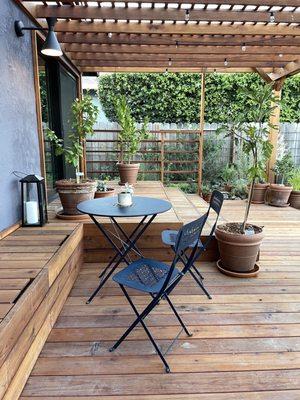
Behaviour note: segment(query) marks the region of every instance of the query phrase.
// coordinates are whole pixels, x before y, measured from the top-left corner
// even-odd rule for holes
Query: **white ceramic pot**
[[[127,207],[132,205],[132,193],[122,192],[118,194],[118,204],[123,207]]]

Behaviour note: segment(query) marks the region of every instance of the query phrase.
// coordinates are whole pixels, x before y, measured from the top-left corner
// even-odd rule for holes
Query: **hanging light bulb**
[[[274,12],[271,12],[270,15],[270,22],[273,23],[275,22],[275,16]]]
[[[281,54],[280,52],[279,57],[282,58],[283,56],[282,52]]]
[[[246,45],[244,42],[241,47],[241,49],[244,53],[245,52],[247,48],[246,49]]]
[[[188,22],[190,18],[190,11],[187,9],[186,8],[185,15],[185,21]]]
[[[172,60],[173,59],[169,58],[168,63],[169,67],[173,66],[172,65]]]
[[[226,57],[224,61],[224,66],[228,66],[228,61]]]
[[[176,41],[175,44],[176,49],[178,49],[179,45],[178,41]]]
[[[108,38],[112,38],[113,34],[110,32],[107,34]]]
[[[168,68],[165,69],[165,74],[168,74]]]

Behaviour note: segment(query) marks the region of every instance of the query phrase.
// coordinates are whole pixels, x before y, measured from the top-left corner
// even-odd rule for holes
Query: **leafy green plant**
[[[230,185],[232,185],[237,178],[237,171],[234,165],[231,165],[227,164],[224,168],[221,173],[221,177],[225,184]]]
[[[121,129],[119,133],[119,145],[120,155],[119,162],[123,163],[124,162],[130,164],[134,155],[138,152],[140,145],[142,140],[146,139],[148,136],[147,128],[148,120],[149,119],[145,118],[142,124],[141,128],[137,128],[137,125],[124,95],[115,100],[115,109],[118,123]]]
[[[282,158],[276,161],[273,170],[276,175],[276,179],[277,183],[285,184],[291,176],[293,172],[294,166],[294,165],[291,153],[287,152],[289,153],[284,154]]]
[[[294,191],[300,191],[300,168],[296,168],[298,169],[294,169],[294,170],[288,181],[288,182],[292,187]]]
[[[248,191],[247,183],[248,183],[246,179],[239,178],[235,180],[234,179],[232,186],[232,188],[230,192],[230,198],[235,198],[237,197],[241,199],[245,199],[247,197]]]
[[[233,134],[235,138],[241,139],[242,143],[243,149],[246,154],[251,155],[251,161],[247,173],[250,187],[248,196],[248,200],[246,208],[243,222],[241,226],[241,233],[245,234],[255,182],[266,179],[266,163],[271,155],[273,146],[268,139],[268,135],[269,129],[276,128],[269,121],[269,117],[276,107],[278,101],[274,96],[272,90],[272,86],[266,84],[254,89],[243,89],[244,94],[248,100],[248,107],[252,112],[254,123],[249,122],[245,123],[239,118],[228,124],[224,124],[221,129],[227,135]]]
[[[80,99],[76,99],[71,106],[72,120],[72,125],[73,131],[67,136],[70,143],[70,146],[64,146],[64,141],[56,135],[56,133],[48,128],[46,131],[46,136],[54,146],[56,155],[64,155],[66,162],[75,167],[76,173],[79,172],[79,161],[83,154],[83,144],[86,139],[87,135],[93,135],[93,128],[98,116],[98,107],[93,104],[92,98],[88,95]]]
[[[213,189],[213,187],[210,183],[206,182],[206,183],[204,182],[201,187],[201,192],[202,196],[206,196],[212,193]]]

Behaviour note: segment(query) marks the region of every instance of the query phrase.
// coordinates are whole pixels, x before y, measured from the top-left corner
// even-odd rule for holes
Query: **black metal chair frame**
[[[208,209],[205,215],[207,220],[210,214],[212,208],[216,213],[216,219],[211,229],[209,236],[204,245],[201,243],[202,251],[197,252],[194,263],[198,258],[207,248],[213,237],[216,228],[224,198],[222,193],[216,190],[214,190],[212,194]],[[213,299],[203,284],[204,278],[198,268],[193,263],[188,271],[195,281],[200,287],[209,299]],[[188,262],[188,258],[185,252],[180,257],[180,259],[184,265]],[[175,251],[175,247],[171,246],[172,250]]]
[[[152,300],[142,312],[138,311],[123,284],[119,283],[121,289],[133,310],[137,318],[135,320],[114,345],[109,349],[110,353],[117,349],[135,327],[140,323],[143,327],[148,337],[164,365],[166,373],[170,373],[170,368],[162,352],[156,343],[145,323],[144,320],[148,315],[159,303],[162,299],[166,300],[180,324],[182,328],[188,336],[193,336],[188,330],[169,297],[171,293],[188,271],[189,271],[195,260],[200,255],[197,253],[204,251],[201,249],[197,252],[198,248],[196,244],[192,250],[182,270],[172,278],[176,265],[180,260],[180,258],[193,243],[199,239],[206,220],[206,214],[197,220],[183,226],[179,231],[176,242],[174,258],[161,288],[158,293],[148,293],[152,296]]]

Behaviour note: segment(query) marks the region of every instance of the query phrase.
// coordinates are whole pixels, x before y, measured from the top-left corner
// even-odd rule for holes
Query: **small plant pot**
[[[218,244],[222,265],[225,270],[236,272],[248,272],[253,271],[256,263],[260,247],[264,236],[261,228],[252,224],[255,233],[251,235],[236,233],[233,228],[231,232],[231,228],[238,225],[237,223],[225,223],[227,224],[219,225],[216,229],[215,234]]]
[[[257,183],[255,184],[254,184],[252,200],[251,199],[251,203],[256,204],[261,204],[265,203],[266,193],[269,186],[269,183]]]
[[[97,182],[88,180],[78,183],[74,180],[60,180],[56,182],[56,189],[59,195],[60,199],[63,209],[63,214],[68,215],[81,215],[81,213],[77,210],[77,206],[80,202],[93,199],[97,186]]]
[[[132,195],[131,193],[126,192],[122,192],[118,194],[118,205],[122,207],[127,207],[131,206],[133,202]]]
[[[224,187],[224,189],[225,191],[230,193],[233,187],[233,186],[229,184],[225,184]]]
[[[204,200],[208,203],[210,203],[211,198],[212,194],[213,193],[210,193],[206,194],[202,194],[202,196],[203,200]]]
[[[117,165],[119,172],[120,177],[120,181],[119,184],[121,185],[125,185],[125,183],[129,183],[127,184],[132,185],[136,184],[137,180],[138,173],[140,165],[141,164],[130,164],[118,163]]]
[[[278,184],[271,184],[268,189],[267,196],[266,194],[268,204],[272,206],[281,207],[286,207],[290,204],[288,203],[290,195],[292,191],[292,187]]]
[[[300,209],[300,191],[294,191],[294,189],[291,193],[288,201],[289,201],[291,207],[298,209]]]
[[[107,188],[107,190],[105,191],[96,191],[95,194],[95,196],[93,197],[97,198],[101,198],[113,196],[115,195],[115,189],[113,188]]]

